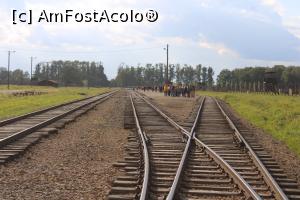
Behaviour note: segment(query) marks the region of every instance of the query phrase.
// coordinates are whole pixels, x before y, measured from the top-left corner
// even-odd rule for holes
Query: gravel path
[[[128,131],[123,129],[123,113],[125,106],[125,102],[122,97],[124,94],[119,94],[97,106],[96,110],[92,110],[88,114],[78,118],[76,122],[67,125],[65,129],[60,130],[58,134],[50,136],[31,148],[21,157],[5,165],[0,166],[0,191],[1,189],[0,199],[66,199],[105,199],[109,191],[111,182],[119,173],[116,168],[111,167],[113,163],[123,158],[124,146],[127,142]]]

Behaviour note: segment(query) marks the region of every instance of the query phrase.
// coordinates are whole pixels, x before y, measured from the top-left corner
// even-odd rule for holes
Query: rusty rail
[[[132,97],[132,95],[130,95],[130,98],[133,111],[135,120],[136,127],[139,135],[142,141],[143,148],[144,162],[144,172],[143,183],[140,198],[140,200],[145,200],[147,199],[149,179],[150,170],[149,157],[145,136],[140,126],[139,120]]]

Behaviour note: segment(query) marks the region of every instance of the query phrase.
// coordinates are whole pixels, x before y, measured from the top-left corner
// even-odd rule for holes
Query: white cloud
[[[298,38],[300,38],[300,15],[298,16],[291,16],[287,11],[286,13],[286,8],[277,0],[261,0],[262,4],[267,6],[271,7],[273,11],[277,13],[281,18],[282,22],[282,25],[293,35]]]
[[[96,35],[103,39],[104,38],[111,42],[112,44],[121,46],[126,45],[143,44],[149,37],[149,31],[153,30],[159,23],[151,23],[144,21],[140,23],[87,23],[85,24],[81,23],[80,25],[76,22],[70,22],[66,24],[48,23],[44,23],[38,24],[38,27],[42,27],[46,32],[52,36],[58,36],[64,33],[68,32],[72,33],[76,33],[76,35],[80,35],[80,33],[87,32],[92,36]],[[100,12],[105,9],[109,12],[128,12],[132,9],[137,9],[137,11],[145,11],[144,9],[139,7],[137,0],[89,0],[87,4],[85,1],[62,0],[54,0],[54,2],[50,4],[47,2],[36,0],[27,0],[25,6],[26,4],[26,9],[32,9],[37,15],[41,10],[45,9],[48,11],[56,12],[63,11],[67,9],[72,9],[76,12],[92,12],[95,10]]]
[[[221,2],[222,4],[222,0],[194,0],[194,1],[196,4],[197,5],[203,8],[210,8],[220,4]],[[224,4],[224,1],[223,2]]]
[[[285,13],[285,9],[282,5],[281,3],[276,0],[261,0],[261,3],[264,5],[271,7],[275,13],[276,12],[279,16],[281,16]]]
[[[220,43],[211,42],[207,40],[204,36],[200,34],[200,38],[198,44],[201,48],[203,48],[210,49],[214,51],[218,54],[222,56],[224,55],[228,55],[236,57],[240,56],[238,54],[238,53],[231,49],[225,46],[224,44]]]
[[[62,43],[61,46],[65,51],[74,52],[78,51],[79,52],[91,52],[95,50],[93,47],[85,45],[72,44],[68,43]]]
[[[258,21],[270,23],[271,21],[271,19],[267,16],[264,14],[257,12],[245,9],[241,9],[237,11],[238,14],[243,17],[246,18],[252,19]]]
[[[209,7],[209,1],[207,0],[202,0],[199,2],[200,6],[205,8]]]
[[[26,25],[13,25],[12,23],[12,19],[10,18],[11,14],[6,10],[4,10],[0,8],[0,17],[1,21],[0,26],[0,44],[3,45],[8,45],[6,46],[18,44],[23,44],[27,42],[27,38],[31,35],[31,29]]]
[[[162,45],[170,44],[171,45],[179,45],[177,46],[184,45],[193,45],[194,42],[190,40],[187,38],[182,37],[178,36],[174,36],[172,37],[158,37],[153,39],[153,43],[155,44]]]
[[[289,32],[295,36],[300,39],[300,16],[290,16],[292,17],[287,17],[283,18],[283,24],[287,29]]]

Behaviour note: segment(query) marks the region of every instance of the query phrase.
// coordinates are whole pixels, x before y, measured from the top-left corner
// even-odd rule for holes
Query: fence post
[[[251,88],[252,84],[250,81],[248,84],[248,88],[249,92],[251,92]]]
[[[289,96],[292,96],[293,94],[293,92],[291,88],[289,88]]]
[[[240,81],[239,84],[240,89],[239,89],[241,93],[242,91],[242,81]]]

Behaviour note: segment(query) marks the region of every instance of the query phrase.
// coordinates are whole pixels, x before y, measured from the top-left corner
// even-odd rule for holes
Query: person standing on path
[[[167,96],[168,90],[168,85],[166,83],[163,88],[164,96]]]

